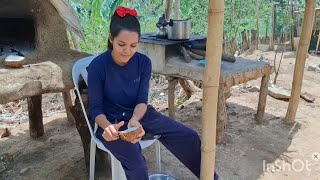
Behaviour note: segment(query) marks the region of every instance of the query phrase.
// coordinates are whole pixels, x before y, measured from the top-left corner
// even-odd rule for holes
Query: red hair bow
[[[130,15],[135,17],[139,16],[138,15],[137,11],[133,9],[127,8],[120,6],[119,5],[116,9],[116,13],[121,17],[124,17],[129,14]]]

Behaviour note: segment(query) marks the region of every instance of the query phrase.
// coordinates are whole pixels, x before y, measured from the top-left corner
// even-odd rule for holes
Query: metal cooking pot
[[[169,23],[168,30],[168,39],[175,40],[186,40],[190,38],[191,32],[191,23],[190,19],[184,20],[172,20],[171,18]]]

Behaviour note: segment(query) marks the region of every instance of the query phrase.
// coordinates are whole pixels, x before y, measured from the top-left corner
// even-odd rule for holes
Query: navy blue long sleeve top
[[[150,59],[146,56],[140,53],[136,52],[126,65],[122,66],[115,63],[111,55],[112,50],[109,50],[97,56],[90,64],[88,70],[88,79],[89,101],[91,120],[94,121],[97,116],[103,113],[111,123],[124,120],[127,121],[132,117],[134,109],[137,104],[143,103],[148,104],[148,99],[149,83],[151,76],[152,67]]]

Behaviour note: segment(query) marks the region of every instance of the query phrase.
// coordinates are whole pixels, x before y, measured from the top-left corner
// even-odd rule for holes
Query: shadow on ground
[[[67,121],[64,114],[60,114],[46,119],[44,123],[45,133],[43,137],[36,139],[30,139],[27,122],[12,130],[12,135],[7,138],[0,139],[0,156],[2,159],[0,162],[0,179],[86,179],[88,177],[84,160],[84,155],[80,138],[75,126],[70,125]],[[265,121],[258,125],[254,120],[255,109],[227,102],[229,119],[223,143],[217,146],[216,168],[222,180],[235,179],[242,180],[256,180],[264,173],[263,164],[272,162],[286,153],[293,137],[300,128],[299,124],[294,127],[283,124],[279,117],[269,114],[265,114]],[[186,179],[191,180],[197,178],[186,168],[167,150],[162,146],[161,150],[162,160],[162,172],[172,175],[180,179]],[[183,109],[176,112],[177,120],[194,129],[201,135],[201,101],[192,103]],[[144,152],[149,168],[150,173],[158,172],[155,163],[154,145]],[[109,167],[105,167],[98,173],[99,179],[105,179],[110,176]],[[162,112],[167,114],[166,110]],[[103,171],[106,172],[104,177]]]

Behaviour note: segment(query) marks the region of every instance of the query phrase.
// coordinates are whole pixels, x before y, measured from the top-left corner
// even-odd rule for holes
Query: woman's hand
[[[138,136],[138,138],[130,142],[134,144],[140,141],[143,135],[145,135],[145,132],[142,126],[138,120],[131,119],[128,123],[128,128],[137,127],[141,129],[142,131]]]
[[[117,124],[111,124],[105,128],[103,133],[102,136],[106,141],[113,141],[118,139],[119,137],[119,131],[118,133],[119,128],[123,126],[124,125],[124,121],[122,121]]]

